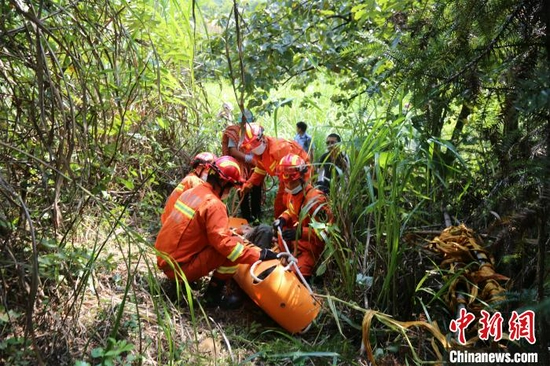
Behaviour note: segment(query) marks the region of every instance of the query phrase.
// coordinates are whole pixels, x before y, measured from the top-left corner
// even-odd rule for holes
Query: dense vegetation
[[[550,247],[550,65],[549,4],[545,0],[311,1],[226,2],[222,1],[25,1],[0,1],[0,363],[17,365],[156,364],[324,364],[363,365],[376,359],[379,364],[414,364],[446,358],[456,342],[449,326],[463,298],[470,311],[482,308],[506,314],[531,308],[536,314],[536,343],[480,341],[469,333],[470,349],[538,352],[540,364],[549,364],[549,337],[543,333],[550,324],[550,277],[547,263]],[[307,120],[320,156],[326,133],[339,132],[353,164],[347,181],[331,188],[331,206],[336,218],[319,273],[318,290],[325,304],[313,328],[303,336],[289,336],[258,311],[208,313],[174,300],[155,264],[153,244],[165,198],[186,171],[190,157],[205,149],[219,153],[221,125],[216,116],[223,101],[231,101],[240,110],[250,108],[270,134],[292,138],[297,120]],[[482,297],[485,281],[475,282],[476,261],[447,265],[434,247],[443,229],[461,224],[473,230],[459,233],[477,240],[492,259],[497,274],[490,277],[506,290],[498,300]],[[190,299],[199,291],[187,287],[177,289]]]

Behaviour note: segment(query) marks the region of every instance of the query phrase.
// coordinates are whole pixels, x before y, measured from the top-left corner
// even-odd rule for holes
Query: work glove
[[[245,155],[244,159],[246,163],[251,164],[253,162],[254,156],[253,154],[249,153],[250,154],[245,154]]]
[[[286,241],[292,241],[296,239],[296,229],[294,228],[290,229],[287,229],[283,230],[282,235],[283,239]]]
[[[277,259],[277,253],[276,253],[269,249],[265,248],[263,248],[260,253],[260,258],[258,258],[262,261],[274,259]]]
[[[252,184],[245,182],[239,190],[238,192],[241,199],[243,197],[248,193],[249,193],[252,187]]]
[[[277,219],[272,224],[275,235],[277,235],[278,231],[278,228],[282,228],[281,229],[285,226],[286,222],[286,220],[282,217],[281,217]]]

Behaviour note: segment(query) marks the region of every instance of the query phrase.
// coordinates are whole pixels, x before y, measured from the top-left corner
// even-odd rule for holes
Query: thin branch
[[[31,277],[31,283],[28,298],[26,317],[25,337],[31,336],[33,348],[39,364],[44,366],[44,363],[39,352],[39,350],[36,344],[36,337],[35,339],[33,320],[34,306],[36,302],[36,297],[38,290],[38,285],[39,281],[38,274],[38,252],[35,231],[30,213],[24,201],[13,189],[7,182],[0,172],[0,184],[18,200],[28,223],[31,236],[32,250]]]

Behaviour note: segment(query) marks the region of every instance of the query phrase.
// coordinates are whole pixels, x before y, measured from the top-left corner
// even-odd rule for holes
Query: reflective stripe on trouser
[[[204,250],[196,254],[192,259],[185,263],[177,263],[185,275],[188,282],[193,282],[209,274],[212,270],[216,270],[213,276],[217,278],[225,280],[231,278],[237,269],[237,263],[232,262],[222,255],[211,246],[207,246]],[[176,276],[173,269],[168,265],[163,270],[167,277],[174,280]]]

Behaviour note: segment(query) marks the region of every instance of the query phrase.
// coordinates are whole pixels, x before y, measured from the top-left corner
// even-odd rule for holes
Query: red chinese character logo
[[[452,332],[458,331],[458,341],[462,344],[466,344],[465,331],[468,326],[474,321],[475,317],[474,315],[468,312],[465,308],[461,308],[459,318],[451,320],[449,328]]]
[[[535,331],[535,314],[532,310],[528,310],[519,315],[516,311],[512,311],[512,315],[508,323],[509,326],[510,340],[515,341],[521,338],[525,338],[530,344],[534,344],[536,342]]]
[[[503,318],[500,312],[496,312],[492,317],[490,313],[484,310],[481,310],[482,317],[480,320],[482,327],[478,332],[480,340],[488,340],[489,336],[494,337],[494,341],[499,341],[502,337],[502,328]]]

